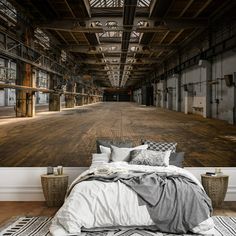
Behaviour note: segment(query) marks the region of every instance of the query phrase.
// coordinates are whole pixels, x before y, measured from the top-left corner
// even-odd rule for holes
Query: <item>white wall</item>
[[[7,168],[0,168],[0,201],[40,201],[44,200],[43,194],[42,192],[40,175],[45,174],[47,170],[46,171],[46,167],[11,167]],[[64,173],[69,175],[69,184],[82,172],[88,168],[85,167],[64,167]]]
[[[49,94],[48,94],[41,92],[37,92],[36,94],[36,98],[37,104],[47,104],[49,101]]]
[[[13,167],[9,168],[0,168],[0,201],[40,201],[44,200],[41,185],[40,179],[40,175],[46,173],[46,167]],[[229,181],[229,185],[226,197],[226,201],[236,201],[236,167],[226,167],[221,169],[224,173],[230,176]],[[87,167],[68,167],[63,169],[65,174],[66,172],[69,176],[69,181],[70,183],[83,171],[87,169]],[[185,168],[192,173],[200,180],[200,175],[208,171],[214,171],[216,168],[204,167],[206,168],[198,167],[189,167]]]
[[[159,81],[156,85],[157,90],[156,101],[156,106],[161,106],[162,108],[166,108],[177,111],[179,110],[187,114],[192,113],[200,115],[204,117],[213,118],[224,120],[233,125],[236,120],[236,54],[235,50],[231,50],[220,55],[214,58],[212,62],[204,60],[198,65],[193,66],[181,72],[180,77],[180,95],[178,92],[178,75],[169,77],[165,80]],[[233,75],[233,86],[227,86],[224,79],[224,75]],[[180,109],[177,109],[178,103],[177,98],[180,102]],[[188,92],[183,89],[186,84],[188,88]],[[168,88],[168,93],[165,93],[165,88]],[[168,99],[164,99],[166,95]],[[158,97],[160,101],[158,104]]]
[[[4,90],[0,90],[0,106],[5,106],[5,91]]]
[[[133,99],[136,103],[141,104],[142,102],[142,90],[140,89],[138,89],[134,91],[133,94]]]
[[[234,99],[234,95],[235,97],[236,90],[235,86],[229,86],[231,87],[226,86],[226,84],[224,80],[220,80],[220,78],[224,78],[224,75],[232,74],[233,75],[236,70],[236,53],[233,51],[229,51],[215,58],[212,65],[212,76],[213,80],[219,79],[218,80],[218,84],[213,85],[212,88],[212,117],[215,118],[222,120],[228,121],[229,123],[233,124],[233,109],[236,105]],[[217,104],[216,99],[218,99],[219,103],[220,104]]]
[[[16,103],[16,94],[15,89],[5,89],[5,97],[6,95],[5,100],[6,98],[5,106],[14,106]]]
[[[182,72],[181,77],[182,97],[183,97],[181,105],[182,109],[180,110],[186,113],[193,113],[203,115],[206,109],[206,100],[207,86],[206,88],[207,83],[207,79],[206,77],[207,75],[205,66],[194,66]],[[204,109],[201,111],[197,110],[192,107],[201,107]],[[188,85],[188,92],[184,91],[184,85]]]
[[[65,95],[63,93],[60,97],[61,104],[62,103],[66,102],[65,101]]]
[[[177,111],[176,101],[177,97],[177,81],[176,77],[170,77],[169,79],[168,77],[167,84],[168,91],[167,96],[167,107],[168,109]]]

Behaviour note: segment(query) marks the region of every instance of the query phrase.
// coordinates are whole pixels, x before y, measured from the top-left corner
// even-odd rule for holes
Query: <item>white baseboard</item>
[[[0,201],[43,201],[44,199],[42,191],[40,179],[40,175],[45,174],[46,172],[46,167],[9,167],[5,168],[1,167],[0,170]],[[230,176],[228,190],[226,196],[226,201],[236,201],[236,167],[226,167],[221,169],[224,173]],[[82,172],[88,168],[86,167],[65,167],[64,172],[68,174],[70,183]],[[212,172],[216,169],[213,167],[190,167],[185,168],[194,175],[200,180],[200,175],[208,171]]]
[[[5,168],[0,168],[0,201],[44,201],[44,198],[41,185],[41,181],[40,176],[46,173],[46,167],[9,167]],[[81,173],[87,169],[87,167],[64,167],[64,173],[69,174],[69,184]]]

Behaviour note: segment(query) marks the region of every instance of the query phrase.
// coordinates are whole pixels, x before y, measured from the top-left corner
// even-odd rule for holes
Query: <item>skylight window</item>
[[[107,31],[104,33],[99,33],[99,37],[104,38],[120,38],[122,35],[122,31]]]
[[[132,31],[131,34],[131,38],[134,38],[139,39],[140,35],[140,32],[134,31]]]
[[[151,2],[151,0],[138,0],[138,2],[137,6],[140,7],[149,7]]]
[[[117,28],[118,23],[115,21],[107,21],[106,24],[107,27],[110,28]]]
[[[105,8],[114,7],[112,8],[117,7],[123,7],[124,5],[124,0],[90,0],[90,3],[91,7],[98,8]],[[151,0],[138,0],[137,6],[140,7],[149,7],[151,2]]]
[[[124,3],[124,0],[90,0],[90,3],[91,7],[98,8],[113,7],[123,7]]]

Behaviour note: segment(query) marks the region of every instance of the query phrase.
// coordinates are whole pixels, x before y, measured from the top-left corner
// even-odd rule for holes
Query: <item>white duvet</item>
[[[118,181],[116,182],[103,182],[94,180],[92,181],[84,181],[79,183],[74,186],[70,194],[63,205],[56,214],[50,227],[50,231],[53,236],[78,235],[83,235],[80,228],[84,227],[88,229],[100,227],[129,226],[150,226],[155,224],[150,217],[145,205],[139,207],[137,194],[124,184]],[[126,172],[129,170],[148,172],[163,172],[173,174],[178,174],[190,178],[202,187],[201,183],[189,172],[187,170],[173,166],[163,167],[134,165],[130,165],[126,162],[114,162],[110,163],[105,163],[98,166],[92,166],[86,171],[81,174],[74,182],[90,173],[101,174],[108,172],[110,173],[119,171]],[[210,218],[203,222],[192,230],[195,233],[207,235],[216,235],[214,231],[214,225],[213,220]]]

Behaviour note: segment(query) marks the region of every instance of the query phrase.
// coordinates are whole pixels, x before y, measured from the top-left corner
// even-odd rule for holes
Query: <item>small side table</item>
[[[223,202],[227,191],[228,185],[229,176],[226,175],[210,176],[203,174],[202,173],[201,178],[202,184],[207,194],[210,198],[212,200],[212,204],[214,208],[220,207],[222,203]]]
[[[44,174],[46,175],[41,175],[41,179],[42,187],[43,191],[47,206],[52,207],[57,206],[61,206],[64,202],[64,200],[66,193],[68,185],[68,175],[48,175]]]

